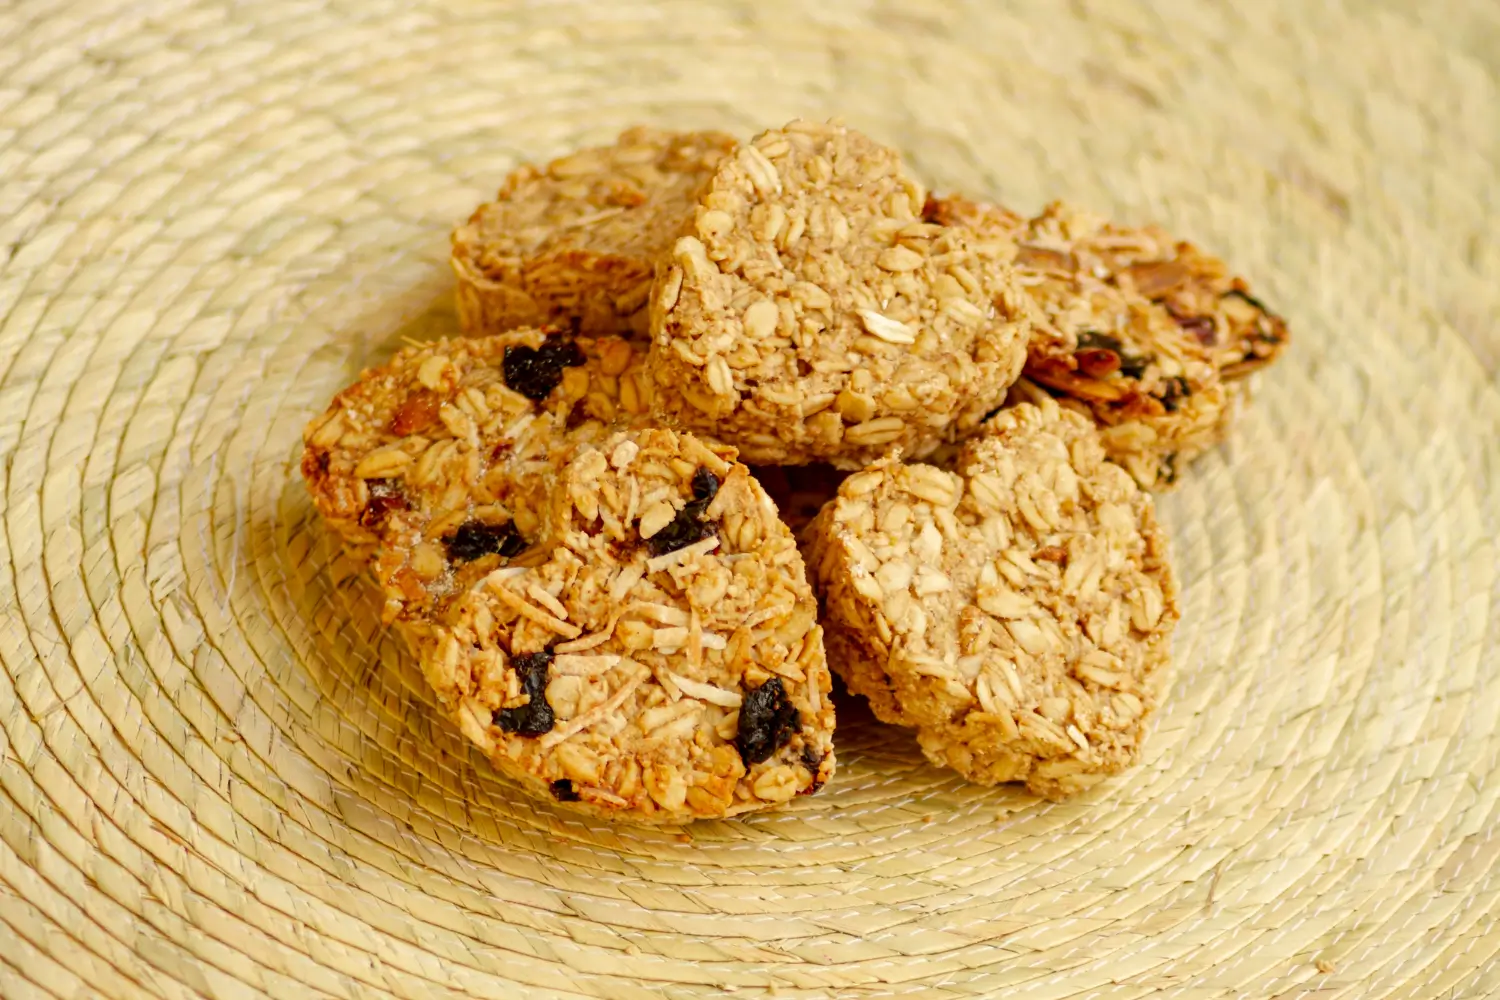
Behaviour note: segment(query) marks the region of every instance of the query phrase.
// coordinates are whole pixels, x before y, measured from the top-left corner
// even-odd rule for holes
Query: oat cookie
[[[643,372],[644,349],[620,337],[579,337],[532,329],[484,338],[462,338],[406,347],[386,364],[366,371],[306,428],[302,471],[313,500],[331,527],[368,559],[385,595],[385,618],[419,613],[451,591],[524,554],[539,536],[544,478],[565,439],[587,440],[646,418],[652,385]]]
[[[578,444],[550,483],[544,520],[545,554],[533,564],[497,567],[424,620],[404,624],[435,691],[469,737],[498,765],[535,792],[611,818],[670,823],[761,810],[814,791],[832,774],[834,712],[815,601],[793,539],[762,489],[729,448],[665,430],[643,430]]]
[[[853,692],[866,696],[879,719],[914,728],[926,757],[985,784],[1023,780],[1034,793],[1057,799],[1082,791],[1136,761],[1144,730],[1168,679],[1170,634],[1178,617],[1176,589],[1150,499],[1121,467],[1108,461],[1092,422],[1045,397],[1040,405],[1020,404],[1001,412],[964,446],[954,473],[888,456],[849,478],[809,530],[809,564],[824,601],[829,659]]]
[[[1093,415],[1102,428],[1108,452],[1147,488],[1169,485],[1185,463],[1223,438],[1244,378],[1276,358],[1287,343],[1286,324],[1250,295],[1247,286],[1218,260],[1153,228],[1124,228],[1059,202],[1029,221],[993,204],[951,198],[928,201],[927,218],[965,225],[1016,242],[1016,271],[1042,313],[1029,347],[1025,376]]]
[[[692,224],[664,261],[652,297],[650,366],[657,381],[656,412],[663,419],[735,444],[753,464],[798,464],[820,461],[855,469],[895,445],[917,458],[972,427],[1001,400],[1023,364],[1031,307],[1003,259],[1009,243],[988,240],[964,227],[926,223],[920,217],[926,192],[904,169],[897,153],[842,125],[799,122],[761,134],[722,162],[699,200]]]
[[[451,262],[458,279],[457,303],[461,323],[470,334],[498,333],[517,326],[569,323],[585,334],[610,334],[632,329],[644,333],[654,260],[670,246],[692,214],[695,196],[720,159],[735,145],[732,137],[716,132],[671,132],[637,126],[623,133],[614,145],[586,149],[541,166],[525,165],[509,176],[495,201],[482,206],[453,234]]]

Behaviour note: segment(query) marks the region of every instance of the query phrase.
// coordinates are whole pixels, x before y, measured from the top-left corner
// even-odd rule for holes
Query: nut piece
[[[1014,249],[962,227],[921,222],[925,193],[895,152],[842,125],[797,122],[761,134],[718,164],[656,287],[651,312],[651,369],[656,385],[653,413],[662,421],[716,436],[757,464],[798,464],[821,461],[856,469],[896,444],[917,458],[972,430],[1002,399],[1023,365],[1032,309],[1007,260]]]
[[[622,133],[613,145],[583,150],[542,166],[524,165],[507,178],[494,202],[486,204],[452,234],[452,265],[458,280],[457,302],[461,325],[471,334],[499,333],[520,326],[573,322],[581,333],[599,335],[628,331],[644,332],[655,260],[671,243],[693,213],[693,197],[720,160],[735,146],[732,137],[716,132],[672,132],[638,126]]]
[[[983,784],[1023,780],[1035,793],[1058,799],[1081,791],[1132,764],[1168,676],[1170,635],[1178,617],[1176,588],[1150,498],[1106,453],[1090,420],[1045,397],[1039,405],[1019,404],[1000,413],[960,451],[952,473],[887,457],[847,480],[806,531],[809,566],[825,604],[829,658],[852,691],[866,697],[878,718],[914,729],[926,757]]]

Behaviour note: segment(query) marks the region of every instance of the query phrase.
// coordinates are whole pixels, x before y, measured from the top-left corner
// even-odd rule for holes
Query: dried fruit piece
[[[685,504],[670,523],[647,539],[648,548],[654,556],[659,556],[682,548],[715,534],[717,530],[717,524],[704,520],[705,513],[718,491],[720,480],[711,470],[700,466],[695,472],[691,484],[694,499]]]
[[[366,528],[379,528],[392,512],[410,510],[410,504],[398,480],[388,479],[373,479],[365,481],[370,496],[359,519],[360,525]]]
[[[496,526],[477,521],[467,521],[458,527],[454,534],[444,540],[450,558],[456,561],[469,562],[490,554],[498,554],[506,558],[514,558],[528,547],[527,541],[521,536],[514,523],[509,521]]]
[[[495,713],[495,722],[503,731],[526,736],[537,736],[551,731],[555,723],[555,713],[546,699],[549,668],[554,655],[546,651],[514,655],[510,661],[520,679],[522,693],[530,698],[526,704],[516,707],[503,709]]]
[[[798,795],[811,795],[819,791],[826,782],[821,773],[822,766],[828,755],[828,751],[821,751],[810,745],[804,747],[800,759],[802,765],[813,777],[812,783],[802,790]]]
[[[505,348],[502,369],[507,386],[530,399],[539,401],[547,398],[562,380],[563,368],[581,366],[587,362],[585,356],[573,339],[549,338],[539,347],[518,346]]]
[[[565,778],[552,781],[549,787],[554,798],[561,802],[574,802],[579,801],[580,797],[574,787],[573,782]]]
[[[423,388],[411,393],[397,410],[390,422],[390,433],[401,436],[417,433],[433,425],[439,418],[442,399],[436,392]]]
[[[786,744],[800,727],[800,714],[788,698],[781,677],[771,677],[760,686],[747,692],[740,710],[738,735],[735,744],[746,766],[766,761],[777,749]]]

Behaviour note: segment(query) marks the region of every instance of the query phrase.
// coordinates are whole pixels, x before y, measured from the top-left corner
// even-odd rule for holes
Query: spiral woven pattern
[[[1500,993],[1500,131],[1500,12],[1487,0],[1029,3],[1022,0],[549,0],[545,2],[40,0],[0,5],[0,609],[0,997],[442,998],[851,997],[1476,997]],[[435,710],[418,671],[379,622],[375,596],[317,521],[297,472],[301,425],[339,388],[402,341],[454,331],[446,235],[517,163],[605,140],[635,121],[738,131],[835,114],[902,149],[934,187],[992,194],[1027,212],[1061,196],[1132,222],[1157,220],[1231,260],[1289,320],[1296,339],[1227,445],[1205,457],[1161,505],[1184,590],[1176,686],[1139,769],[1067,805],[972,786],[924,764],[912,739],[844,703],[835,783],[778,814],[664,831],[593,823],[519,797]]]

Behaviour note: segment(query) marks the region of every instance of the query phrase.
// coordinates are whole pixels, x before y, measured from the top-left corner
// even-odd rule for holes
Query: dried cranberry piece
[[[503,709],[496,713],[495,720],[503,731],[528,736],[537,736],[550,731],[555,723],[554,713],[545,696],[552,653],[545,651],[513,655],[511,662],[521,680],[522,692],[530,697],[529,703],[518,707]]]
[[[659,556],[687,546],[715,534],[718,526],[713,522],[703,520],[706,510],[717,494],[720,484],[719,478],[710,470],[700,466],[695,472],[692,479],[692,490],[694,499],[685,504],[669,524],[647,540],[647,546],[653,556]]]
[[[511,521],[497,526],[471,520],[460,525],[453,535],[444,540],[450,558],[456,561],[469,562],[493,553],[510,559],[526,550],[528,544]]]
[[[366,482],[369,498],[359,520],[363,527],[374,528],[382,524],[392,512],[410,510],[410,504],[397,480],[389,479],[373,479]]]
[[[800,714],[786,694],[781,678],[773,677],[761,685],[745,694],[740,711],[736,747],[746,766],[762,762],[787,743],[801,727]]]
[[[563,339],[549,339],[537,348],[518,346],[505,348],[502,363],[502,375],[507,386],[530,399],[539,401],[545,399],[561,381],[563,368],[583,365],[586,361],[585,355],[574,341]]]
[[[555,799],[562,802],[574,802],[579,801],[580,797],[570,779],[559,779],[550,783],[549,788]]]

